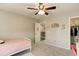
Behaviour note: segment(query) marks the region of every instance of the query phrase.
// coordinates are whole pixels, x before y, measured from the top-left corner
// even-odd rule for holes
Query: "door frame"
[[[71,46],[71,38],[70,34],[71,30],[70,32],[71,20],[73,18],[79,18],[79,16],[72,16],[70,17],[69,18],[69,32],[70,44]],[[71,48],[70,47],[70,49],[71,49]]]

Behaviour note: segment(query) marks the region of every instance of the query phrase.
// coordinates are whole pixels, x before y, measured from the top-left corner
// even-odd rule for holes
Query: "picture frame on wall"
[[[65,24],[62,24],[62,28],[60,29],[65,29]]]
[[[52,25],[51,23],[51,28],[58,28],[59,26],[59,24],[57,23],[53,23]]]

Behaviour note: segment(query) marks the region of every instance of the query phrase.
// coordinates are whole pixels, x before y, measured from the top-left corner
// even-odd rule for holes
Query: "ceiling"
[[[50,17],[54,15],[60,14],[64,12],[65,13],[69,12],[78,11],[79,9],[79,4],[77,3],[45,3],[46,5],[46,7],[51,6],[56,6],[57,7],[56,10],[46,11],[50,14],[48,16],[44,15],[34,15],[36,12],[37,11],[29,10],[25,7],[36,7],[36,4],[34,3],[0,3],[0,10],[6,11],[18,14],[23,15],[36,19],[45,19],[46,17]]]

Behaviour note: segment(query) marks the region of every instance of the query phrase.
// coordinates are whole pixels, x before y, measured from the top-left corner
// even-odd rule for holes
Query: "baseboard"
[[[44,41],[44,43],[49,45],[61,48],[68,50],[70,50],[70,48],[67,48],[56,45],[52,44],[48,42]]]

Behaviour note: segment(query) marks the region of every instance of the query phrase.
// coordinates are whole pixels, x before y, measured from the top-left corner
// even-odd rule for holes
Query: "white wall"
[[[54,14],[54,17],[53,15],[48,18],[44,19],[41,23],[45,23],[47,27],[46,30],[47,28],[46,33],[46,42],[51,45],[52,45],[63,48],[68,49],[70,48],[70,23],[69,19],[70,17],[79,16],[79,11],[75,11],[73,12],[69,12],[58,14]],[[59,25],[59,28],[51,28],[50,25],[52,23],[59,23],[60,27]],[[62,29],[62,24],[65,24],[65,29]]]
[[[31,39],[34,39],[34,24],[36,20],[31,18],[29,18],[25,16],[20,15],[8,12],[0,11],[0,38],[4,38],[8,37],[6,38],[14,37],[18,37],[16,38],[23,37],[27,37]]]

